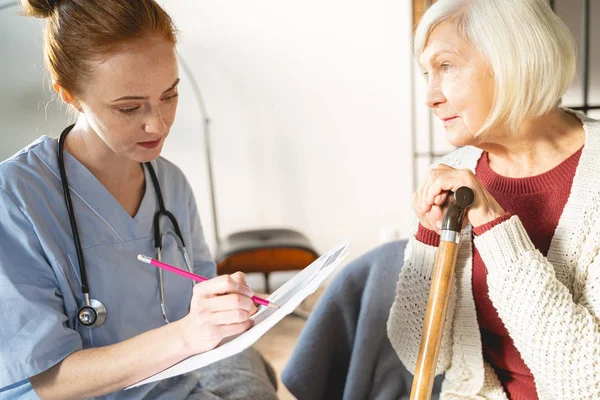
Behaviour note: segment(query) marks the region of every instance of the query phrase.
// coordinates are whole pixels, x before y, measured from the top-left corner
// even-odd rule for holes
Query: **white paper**
[[[347,240],[332,248],[288,281],[266,299],[281,307],[277,309],[262,306],[259,311],[251,317],[255,320],[255,325],[247,331],[241,334],[224,339],[220,345],[214,349],[188,358],[157,374],[126,388],[128,389],[152,382],[168,378],[195,370],[234,355],[248,348],[286,316],[294,311],[306,297],[315,292],[321,284],[341,263],[348,253],[347,249],[352,239]]]

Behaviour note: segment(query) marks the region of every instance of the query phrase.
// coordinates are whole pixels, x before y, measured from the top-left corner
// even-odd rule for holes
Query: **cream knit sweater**
[[[488,270],[489,295],[492,302],[526,364],[533,373],[539,399],[600,399],[600,122],[578,114],[587,135],[569,198],[558,224],[546,258],[533,245],[518,217],[514,216],[473,240],[470,226],[462,231],[455,277],[436,373],[445,373],[441,399],[508,399],[493,369],[483,360],[481,340],[472,291],[472,245],[476,246]],[[437,249],[417,241],[413,236],[408,244],[387,326],[388,336],[399,357],[412,373],[415,369]],[[464,147],[448,155],[442,162],[456,168],[467,168],[474,171],[482,151],[473,147]]]

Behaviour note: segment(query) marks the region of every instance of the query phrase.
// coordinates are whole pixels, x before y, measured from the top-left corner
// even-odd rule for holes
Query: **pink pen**
[[[139,254],[137,259],[143,262],[169,271],[179,275],[193,280],[199,282],[203,282],[209,279],[181,269],[141,254]],[[277,305],[257,296],[254,296],[251,298],[255,303],[269,307],[276,308],[280,308]]]

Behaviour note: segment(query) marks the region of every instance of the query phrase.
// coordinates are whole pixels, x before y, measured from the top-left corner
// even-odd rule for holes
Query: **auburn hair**
[[[124,46],[149,37],[163,38],[175,45],[177,41],[177,31],[171,17],[153,0],[21,0],[26,15],[47,20],[44,36],[44,61],[52,77],[53,81],[73,95],[81,94],[82,82],[91,78],[92,72],[91,61],[101,61]]]

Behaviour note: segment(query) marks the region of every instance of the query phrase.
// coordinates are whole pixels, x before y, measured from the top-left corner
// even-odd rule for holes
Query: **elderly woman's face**
[[[443,123],[448,134],[450,143],[457,147],[475,143],[474,136],[483,125],[491,109],[494,92],[494,82],[490,67],[486,61],[475,48],[457,35],[452,22],[446,22],[437,26],[432,32],[419,59],[419,64],[428,81],[428,88],[426,96],[426,104]]]

